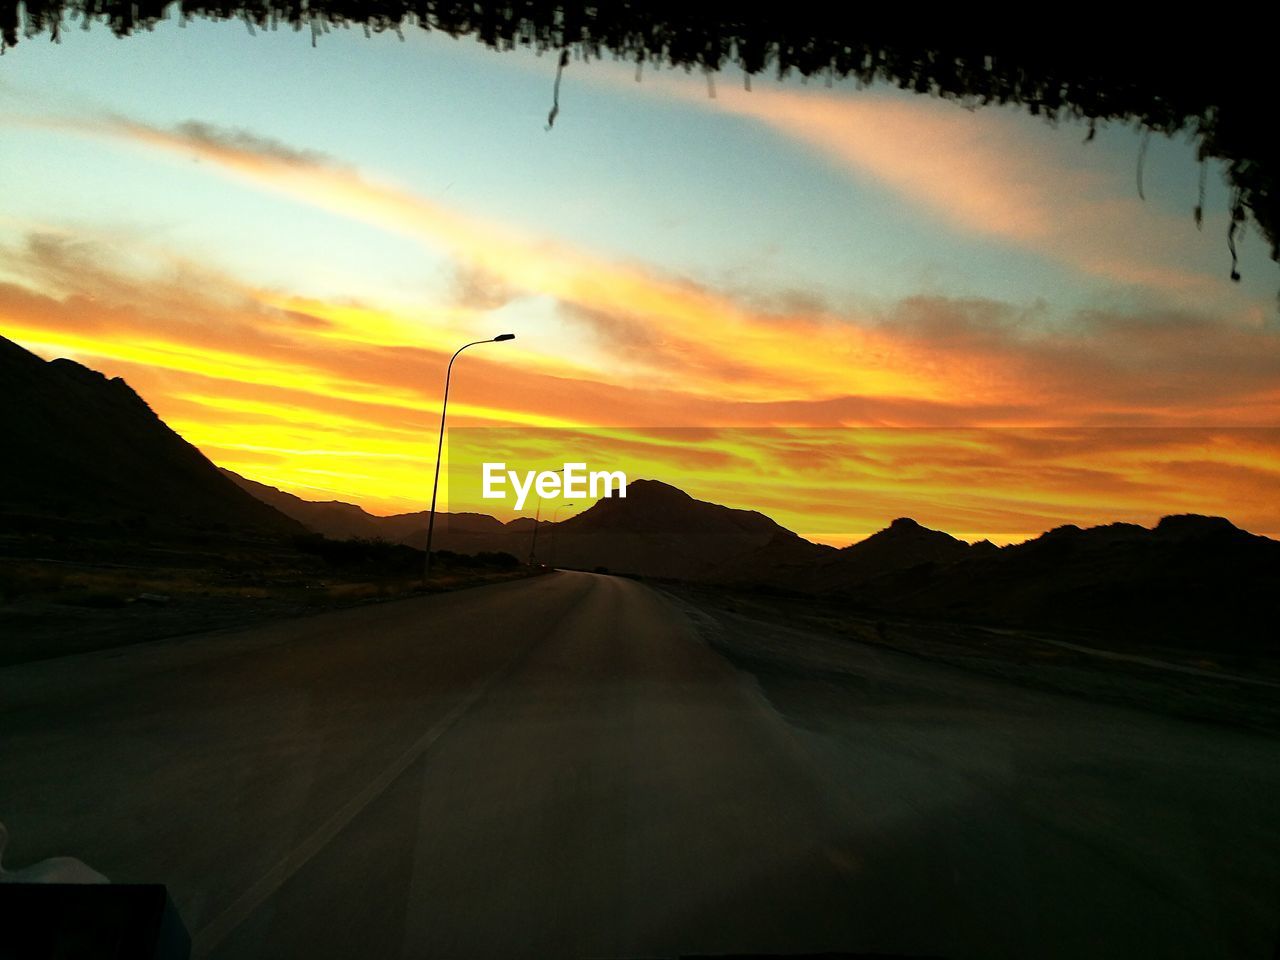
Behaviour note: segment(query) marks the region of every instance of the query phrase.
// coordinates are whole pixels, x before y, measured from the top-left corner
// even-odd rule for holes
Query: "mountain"
[[[641,479],[627,483],[627,497],[608,497],[547,531],[545,552],[540,546],[539,557],[555,565],[591,569],[601,565],[611,571],[670,578],[724,582],[777,583],[788,568],[809,565],[833,549],[808,542],[757,511],[737,509],[698,500],[675,487],[658,481]]]
[[[841,549],[812,572],[811,589],[821,592],[844,591],[884,576],[928,565],[945,565],[988,553],[997,549],[987,541],[972,545],[943,532],[924,527],[912,518],[897,518],[886,528],[859,542]]]
[[[760,513],[704,502],[658,480],[635,480],[624,497],[605,498],[575,517],[538,526],[537,558],[551,565],[757,587],[772,586],[841,599],[864,609],[892,614],[1105,635],[1119,645],[1130,642],[1242,651],[1271,650],[1280,613],[1280,543],[1239,529],[1225,518],[1190,515],[1165,516],[1154,528],[1118,523],[1084,529],[1067,524],[1019,545],[997,548],[986,542],[970,544],[902,517],[858,544],[838,550],[807,541]],[[66,359],[46,361],[0,337],[0,431],[6,468],[0,472],[0,509],[8,534],[88,525],[120,534],[210,533],[278,537],[310,530],[335,538],[380,538],[422,547],[428,516],[422,511],[381,518],[341,501],[313,502],[220,469],[168,427],[128,385]],[[534,523],[526,517],[505,524],[485,514],[439,514],[433,546],[458,552],[504,551],[523,558],[533,550]]]
[[[223,475],[252,496],[298,522],[311,531],[336,539],[365,538],[371,539],[384,535],[378,522],[381,518],[369,514],[359,506],[339,501],[309,501],[266,484],[251,480],[225,468],[219,468]]]
[[[1280,616],[1280,543],[1242,531],[1222,517],[1168,516],[1152,528],[1118,522],[1086,529],[1067,524],[1021,544],[999,548],[986,541],[971,544],[903,517],[861,542],[839,550],[807,541],[761,514],[698,500],[675,487],[652,479],[629,482],[627,498],[609,497],[559,524],[543,523],[538,530],[537,559],[555,566],[745,586],[778,588],[832,598],[878,613],[1100,635],[1116,646],[1134,642],[1246,651],[1275,646],[1270,637]],[[360,531],[421,546],[425,539],[425,515],[376,518],[347,503],[313,504],[261,485],[250,486],[287,513],[334,536]],[[501,549],[524,559],[531,550],[533,521],[526,517],[504,524],[489,516],[458,514],[437,518],[436,547],[464,552]]]
[[[283,535],[302,532],[299,524],[234,485],[201,453],[168,427],[121,378],[112,379],[68,359],[44,360],[0,336],[0,428],[5,466],[0,472],[0,510],[11,529],[71,522],[111,526],[139,532],[197,531],[263,535]]]
[[[242,489],[300,523],[309,531],[334,539],[381,539],[422,549],[425,545],[429,512],[421,511],[385,516],[371,514],[357,505],[341,501],[310,501],[266,484],[246,478],[226,468],[221,468],[223,474]],[[433,538],[433,550],[448,550],[470,554],[501,551],[527,557],[532,520],[519,519],[506,524],[489,515],[469,512],[447,513],[437,513]]]
[[[380,516],[369,513],[357,505],[337,500],[321,501],[310,501],[266,484],[246,478],[226,468],[220,468],[223,475],[245,491],[300,523],[310,531],[334,539],[382,539],[400,543],[421,528],[424,539],[428,514],[424,511],[391,516]]]
[[[1241,650],[1274,647],[1275,626],[1280,617],[1280,542],[1245,532],[1221,517],[1181,515],[1165,517],[1153,528],[1118,523],[1086,529],[1064,525],[1022,544],[961,552],[958,558],[891,570],[838,591],[867,607],[895,613],[1054,630],[1081,630],[1106,636],[1115,641]]]
[[[683,579],[776,584],[801,576],[817,559],[835,550],[806,541],[758,512],[731,508],[695,499],[675,487],[650,479],[629,482],[627,498],[607,497],[576,516],[559,523],[539,522],[537,544],[533,540],[534,519],[523,517],[504,523],[488,515],[473,513],[437,514],[432,548],[465,553],[503,550],[524,560],[536,546],[537,559],[553,565]],[[335,538],[381,538],[422,548],[425,544],[427,520],[426,512],[379,517],[342,501],[312,502],[224,470],[225,475],[249,492],[314,531]]]
[[[521,518],[505,523],[489,515],[470,512],[447,513],[437,513],[433,535],[433,549],[451,550],[458,553],[507,552],[520,557],[527,556],[533,520]],[[401,541],[421,549],[425,548],[428,519],[428,512],[384,518],[393,523]],[[411,524],[405,528],[405,522],[410,520]]]

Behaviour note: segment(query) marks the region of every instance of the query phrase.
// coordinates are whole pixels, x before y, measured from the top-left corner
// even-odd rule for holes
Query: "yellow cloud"
[[[1219,324],[1210,316],[1088,316],[1074,328],[1029,331],[1017,309],[984,301],[913,298],[880,317],[824,315],[817,307],[770,313],[706,287],[474,218],[308,155],[210,131],[161,131],[125,121],[106,121],[98,131],[173,153],[195,153],[230,175],[301,201],[419,238],[515,287],[568,303],[612,351],[617,364],[513,363],[498,349],[468,357],[468,375],[452,406],[457,424],[498,423],[548,429],[522,431],[518,452],[553,466],[571,448],[549,428],[611,425],[578,449],[616,458],[635,476],[656,476],[712,500],[764,510],[791,527],[831,535],[870,532],[900,513],[949,529],[992,532],[1038,530],[1058,522],[1153,521],[1155,512],[1183,509],[1226,513],[1258,530],[1275,523],[1262,492],[1277,474],[1274,442],[1109,440],[1105,433],[1066,435],[944,431],[769,431],[760,426],[880,424],[1116,422],[1120,421],[1274,422],[1280,407],[1274,340],[1266,330]],[[124,369],[155,408],[220,464],[289,489],[318,491],[385,509],[419,503],[433,460],[439,384],[455,330],[478,315],[450,305],[423,319],[375,306],[327,303],[215,281],[193,293],[171,286],[151,305],[146,284],[103,268],[80,273],[45,252],[44,295],[12,287],[0,292],[0,321],[8,333],[49,356],[74,352],[111,371]],[[1049,243],[1059,226],[1035,207],[1007,208],[984,186],[954,208],[958,222],[975,222],[993,210],[1005,235]],[[662,424],[748,425],[752,430],[671,435]],[[905,190],[930,171],[918,163]]]

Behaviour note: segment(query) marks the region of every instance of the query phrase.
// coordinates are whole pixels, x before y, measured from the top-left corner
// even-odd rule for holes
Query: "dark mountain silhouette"
[[[297,521],[311,531],[334,539],[373,538],[393,539],[386,536],[386,528],[379,521],[385,519],[370,514],[357,505],[339,501],[309,501],[266,484],[251,480],[225,468],[219,468],[224,476],[251,495]]]
[[[972,545],[943,532],[924,527],[912,518],[897,518],[886,528],[859,542],[841,549],[811,574],[811,588],[819,591],[842,590],[858,584],[864,584],[885,575],[926,565],[949,564],[997,549],[987,541]]]
[[[1122,522],[1085,529],[1067,524],[1021,544],[998,548],[986,541],[971,544],[901,517],[880,532],[841,550],[809,542],[757,512],[700,501],[673,486],[651,479],[631,481],[626,498],[608,498],[559,524],[541,523],[536,558],[551,565],[743,586],[775,588],[845,601],[865,610],[895,615],[1106,635],[1110,642],[1246,650],[1266,646],[1280,613],[1280,543],[1239,530],[1225,518],[1188,515],[1166,517],[1153,529]],[[375,517],[347,503],[314,504],[250,481],[241,482],[313,529],[336,537],[359,530],[421,546],[426,537],[424,514]],[[529,555],[533,519],[521,518],[506,524],[481,514],[445,515],[437,526],[438,548],[468,553],[500,549],[523,559]]]
[[[0,434],[3,438],[5,466],[0,472],[0,508],[11,528],[71,522],[109,525],[136,531],[216,531],[278,535],[302,532],[299,524],[236,487],[201,453],[168,427],[122,379],[112,379],[65,358],[47,362],[0,336]]]
[[[310,501],[266,484],[246,478],[222,467],[223,474],[244,490],[300,523],[310,531],[334,539],[377,539],[406,544],[421,549],[425,546],[428,513],[423,511],[384,516],[369,513],[357,505],[341,501]],[[503,551],[527,557],[531,520],[520,519],[507,524],[489,515],[471,512],[446,513],[437,514],[433,548],[472,554],[484,552]]]
[[[677,488],[656,480],[629,481],[626,496],[603,499],[587,510],[560,523],[547,534],[545,550],[538,553],[557,565],[590,568],[602,565],[612,571],[693,580],[773,582],[797,565],[809,565],[834,549],[806,541],[757,511],[737,509],[697,500]]]
[[[998,549],[985,541],[972,545],[903,517],[862,542],[840,550],[808,542],[760,513],[704,502],[658,480],[635,480],[628,485],[628,497],[607,497],[575,517],[539,528],[537,558],[552,565],[729,584],[783,588],[832,598],[881,613],[1104,635],[1116,644],[1179,645],[1225,650],[1271,650],[1280,609],[1280,542],[1242,531],[1225,518],[1190,515],[1165,516],[1153,529],[1121,522],[1087,529],[1065,525],[1024,543]],[[425,512],[380,517],[341,501],[313,502],[219,469],[162,422],[129,386],[68,360],[45,361],[0,337],[0,433],[5,441],[6,469],[0,472],[0,506],[9,532],[68,524],[91,525],[117,536],[202,532],[275,537],[310,530],[336,539],[377,538],[421,547],[425,540]],[[504,551],[524,558],[532,545],[533,521],[526,517],[507,523],[479,513],[457,513],[438,518],[436,547],[461,553]]]
[[[528,558],[533,520],[521,518],[505,523],[489,515],[469,512],[437,514],[433,538],[433,549],[468,554],[488,552],[508,552],[522,559]],[[399,541],[421,549],[425,547],[428,515],[424,512],[388,518],[399,527],[408,526],[399,536]],[[542,526],[550,526],[544,520]]]
[[[629,482],[627,498],[605,498],[576,516],[558,523],[540,522],[536,547],[537,559],[554,565],[590,569],[605,567],[612,571],[670,578],[725,582],[782,583],[802,576],[817,558],[836,553],[834,549],[806,541],[758,512],[735,509],[695,499],[673,486],[650,479]],[[426,512],[378,517],[355,505],[339,501],[313,502],[225,471],[237,484],[315,532],[334,538],[379,538],[420,547],[425,545]],[[521,517],[506,523],[479,513],[444,513],[437,516],[433,548],[464,553],[504,551],[526,559],[533,548],[533,518]]]
[[[1153,529],[1118,523],[1086,529],[1062,526],[1020,545],[967,551],[955,560],[926,562],[833,589],[863,606],[895,613],[1054,630],[1081,630],[1102,634],[1119,643],[1192,646],[1204,649],[1274,649],[1276,626],[1280,618],[1280,542],[1240,530],[1224,518],[1184,515],[1164,517]]]

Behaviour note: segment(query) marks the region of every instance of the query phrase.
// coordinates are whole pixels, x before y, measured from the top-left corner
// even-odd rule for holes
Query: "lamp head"
[[[515,339],[515,333],[504,333],[493,338],[493,342],[499,342],[513,340]]]

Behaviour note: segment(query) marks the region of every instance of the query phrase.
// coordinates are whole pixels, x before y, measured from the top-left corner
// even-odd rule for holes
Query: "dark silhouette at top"
[[[1232,192],[1228,241],[1236,280],[1235,239],[1247,216],[1251,216],[1270,244],[1272,258],[1280,261],[1280,194],[1276,182],[1280,161],[1273,132],[1275,32],[1241,18],[1153,21],[1153,15],[1129,26],[1120,16],[1101,22],[1058,18],[1044,29],[1032,28],[1031,10],[997,23],[970,12],[873,14],[858,6],[794,3],[768,5],[594,2],[435,2],[431,0],[315,0],[305,4],[272,0],[203,2],[192,0],[173,6],[179,16],[243,20],[249,28],[309,27],[314,39],[334,27],[360,26],[368,33],[402,29],[405,24],[475,39],[497,50],[524,47],[558,52],[556,82],[570,52],[583,60],[608,54],[636,62],[637,76],[647,63],[714,72],[735,63],[750,76],[766,71],[890,83],[905,89],[973,104],[1012,103],[1051,120],[1068,117],[1088,120],[1090,139],[1098,122],[1119,121],[1164,135],[1187,132],[1198,140],[1200,157],[1224,160]],[[22,15],[17,0],[0,0],[0,49],[17,44],[20,35],[58,34],[67,20],[104,22],[119,36],[153,26],[170,12],[170,3],[153,0],[26,0]],[[1193,206],[1196,223],[1203,216],[1203,195]],[[549,129],[558,112],[558,101],[548,119]]]

